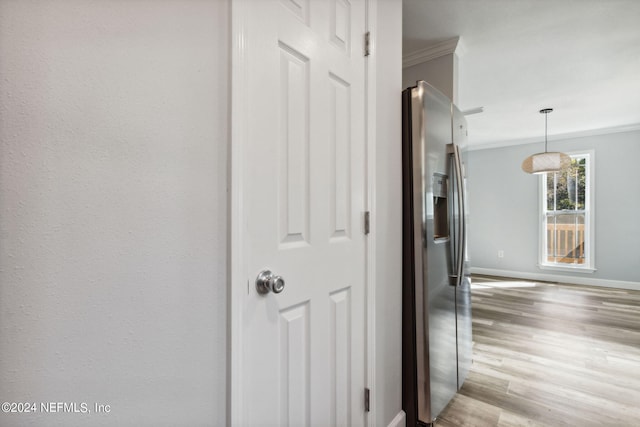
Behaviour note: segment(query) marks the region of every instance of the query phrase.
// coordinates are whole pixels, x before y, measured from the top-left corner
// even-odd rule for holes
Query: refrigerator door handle
[[[454,169],[458,203],[457,202],[458,212],[453,212],[453,215],[457,215],[459,229],[457,234],[458,240],[456,247],[457,251],[455,263],[456,267],[456,286],[461,286],[463,282],[465,249],[466,239],[466,232],[465,205],[464,188],[461,157],[458,145],[453,144]]]

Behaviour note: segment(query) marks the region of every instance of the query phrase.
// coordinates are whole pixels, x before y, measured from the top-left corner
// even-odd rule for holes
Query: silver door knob
[[[267,294],[270,292],[277,294],[283,291],[285,286],[285,281],[281,276],[277,276],[273,274],[270,270],[264,270],[257,275],[256,284],[256,288],[259,294]]]

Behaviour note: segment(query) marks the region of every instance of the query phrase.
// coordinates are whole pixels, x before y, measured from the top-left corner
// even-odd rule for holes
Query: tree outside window
[[[543,204],[543,232],[544,250],[542,264],[561,266],[590,266],[589,229],[588,225],[590,220],[589,197],[589,154],[571,155],[572,160],[570,166],[559,172],[544,174],[542,183],[544,191]]]

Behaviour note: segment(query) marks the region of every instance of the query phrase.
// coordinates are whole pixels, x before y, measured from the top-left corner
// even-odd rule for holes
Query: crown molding
[[[455,53],[461,37],[456,37],[436,43],[425,48],[414,51],[403,56],[403,68],[409,67],[415,65],[435,59],[446,55]]]
[[[620,133],[640,131],[640,123],[611,127],[572,132],[548,136],[548,141],[560,141],[586,137],[606,135]],[[480,143],[474,144],[472,143],[467,145],[467,150],[472,151],[516,146],[542,142],[545,138],[537,137],[532,138],[527,138],[508,140],[499,141],[491,143]]]

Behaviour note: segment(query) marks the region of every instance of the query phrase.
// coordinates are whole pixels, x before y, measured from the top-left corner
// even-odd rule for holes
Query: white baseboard
[[[404,412],[405,411],[400,411],[388,425],[388,427],[405,427],[406,425],[406,416]]]
[[[574,284],[634,290],[640,290],[640,282],[635,282],[601,279],[553,274],[543,273],[532,273],[504,270],[485,268],[471,267],[470,270],[472,274],[517,278],[531,280],[547,281],[570,284]]]

